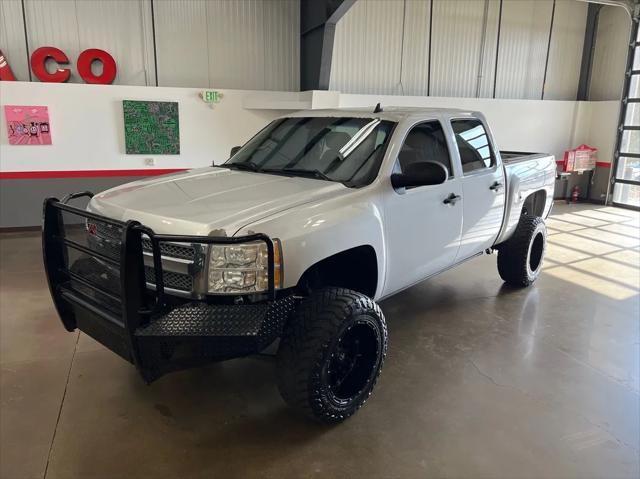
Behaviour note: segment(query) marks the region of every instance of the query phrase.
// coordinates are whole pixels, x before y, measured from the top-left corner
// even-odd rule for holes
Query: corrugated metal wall
[[[483,18],[486,2],[474,0],[448,1],[444,0],[434,0],[433,5],[432,41],[430,95],[437,96],[456,96],[471,97],[476,96],[476,89],[478,81],[478,68],[484,27]]]
[[[73,64],[71,82],[80,82],[74,67],[78,54],[86,48],[100,48],[109,52],[117,61],[118,75],[114,83],[132,85],[156,85],[155,73],[157,68],[159,86],[170,86],[281,90],[299,90],[299,0],[246,0],[234,2],[223,0],[57,0],[24,0],[24,21],[20,0],[1,0],[0,5],[0,46],[9,60],[15,74],[22,80],[29,80],[28,59],[32,51],[41,46],[54,46],[64,51]],[[30,52],[26,52],[24,24]],[[154,26],[155,34],[157,66],[154,57]]]
[[[404,19],[404,39],[413,39],[417,41],[405,41],[402,49],[400,82],[400,94],[428,95],[429,65],[428,51],[429,45],[429,33],[430,3],[422,0],[408,0],[406,4]],[[346,35],[339,22],[336,35]],[[334,55],[337,44],[334,39]]]
[[[585,27],[587,16],[587,10],[584,3],[564,0],[556,2],[553,28],[549,54],[547,77],[544,89],[544,98],[554,100],[575,99],[580,75],[581,61],[572,61],[581,58],[584,43]]]
[[[597,38],[593,61],[593,67],[588,98],[592,100],[616,100],[621,99],[631,23],[630,17],[622,7],[603,6],[599,14]]]
[[[543,87],[547,47],[549,39],[553,1],[549,0],[523,0],[521,1],[505,1],[503,5],[495,97],[502,98],[541,99]],[[579,57],[573,61],[581,62]]]
[[[148,85],[148,71],[154,69],[149,67],[145,47],[144,30],[141,28],[144,2],[120,0],[109,1],[37,0],[25,0],[25,22],[30,53],[41,46],[54,46],[64,51],[74,66],[80,52],[87,48],[98,48],[106,50],[116,59],[118,66],[118,75],[115,83],[134,85]],[[80,82],[76,69],[72,67],[71,82]]]
[[[208,39],[206,5],[206,0],[197,1],[187,0],[172,0],[154,3],[158,75],[158,83],[162,86],[200,87],[209,85],[209,74]]]
[[[155,10],[159,84],[163,86],[208,86],[222,88],[278,90],[297,90],[299,86],[299,2],[295,0],[244,0],[239,2],[223,0],[195,1],[184,0],[165,0],[154,3]]]
[[[471,97],[524,98],[541,99],[546,67],[547,75],[545,98],[575,100],[580,69],[586,19],[587,3],[571,0],[556,0],[553,31],[550,25],[554,0],[401,0],[393,1],[359,0],[337,24],[330,87],[341,92]],[[547,65],[547,48],[552,32]],[[385,19],[377,24],[373,19]]]
[[[393,0],[376,0],[375,2],[357,1],[342,19],[337,23],[332,62],[331,83],[358,85],[360,93],[402,94],[402,87],[400,83],[402,59],[402,34],[405,15],[404,4]],[[348,62],[349,68],[340,68]],[[418,2],[410,2],[413,7]]]
[[[573,0],[556,0],[551,28],[553,0],[358,0],[337,25],[330,83],[331,89],[352,93],[513,98],[540,98],[551,99],[575,99],[580,69],[587,3]],[[288,90],[299,90],[299,0],[24,0],[24,18],[22,0],[0,0],[0,45],[20,81],[29,79],[28,57],[38,46],[53,45],[66,52],[72,63],[72,82],[79,82],[74,66],[79,52],[87,48],[103,48],[112,54],[119,65],[115,84],[156,85],[156,70],[160,86],[170,86]],[[596,100],[618,99],[623,77],[630,19],[622,8],[606,6],[601,9],[589,98]],[[550,30],[551,40],[547,57]]]

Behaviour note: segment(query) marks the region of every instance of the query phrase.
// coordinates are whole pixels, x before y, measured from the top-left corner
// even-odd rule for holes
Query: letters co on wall
[[[78,74],[86,83],[97,84],[111,84],[115,79],[117,72],[117,67],[114,58],[104,50],[96,49],[85,49],[77,58],[76,66]],[[65,82],[70,78],[71,72],[70,68],[62,68],[63,65],[68,65],[70,61],[66,54],[60,49],[49,46],[43,46],[33,52],[30,59],[31,72],[41,81],[58,83]],[[0,50],[0,81],[17,81],[8,62]],[[57,65],[56,72],[50,73],[45,64],[50,60],[54,61]],[[102,63],[102,71],[99,75],[92,72],[92,65],[96,62]]]

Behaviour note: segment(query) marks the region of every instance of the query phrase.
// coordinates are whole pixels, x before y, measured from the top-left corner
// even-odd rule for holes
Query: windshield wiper
[[[240,169],[241,170],[245,170],[252,171],[254,172],[259,171],[259,166],[251,161],[247,161],[245,162],[225,163],[221,166],[223,167]]]
[[[222,167],[233,168],[261,173],[282,174],[295,174],[303,176],[307,176],[328,181],[339,181],[333,179],[318,169],[308,169],[288,167],[289,168],[261,168],[256,164],[250,161],[244,161],[246,162],[226,163],[222,165]]]
[[[289,168],[283,168],[281,171],[289,173],[297,174],[314,177],[315,178],[322,179],[328,181],[336,181],[321,171],[317,169],[308,169],[288,167]]]

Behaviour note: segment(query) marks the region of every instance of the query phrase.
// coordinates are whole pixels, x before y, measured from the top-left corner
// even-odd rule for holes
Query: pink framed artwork
[[[8,133],[9,145],[52,145],[51,130],[47,106],[28,106],[6,105],[4,107]]]

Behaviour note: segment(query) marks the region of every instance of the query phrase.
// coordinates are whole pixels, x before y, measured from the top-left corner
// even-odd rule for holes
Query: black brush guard
[[[68,205],[69,200],[93,196],[89,191],[70,195],[61,200],[49,198],[44,201],[43,252],[45,269],[52,298],[63,325],[68,331],[81,330],[126,360],[134,364],[148,383],[168,372],[201,365],[209,362],[244,356],[261,351],[280,336],[285,323],[294,306],[292,295],[277,300],[274,282],[274,244],[268,236],[261,234],[233,237],[160,235],[136,221],[121,222]],[[167,242],[190,244],[234,244],[255,241],[266,242],[268,254],[268,289],[266,301],[250,304],[210,304],[206,301],[176,301],[165,293],[160,243]],[[82,225],[70,226],[65,224],[63,214],[72,215],[86,222],[95,221],[121,232],[118,255],[109,255],[74,238],[73,234],[89,236],[89,230]],[[148,238],[152,251],[155,288],[146,285],[142,237]],[[73,261],[71,253],[84,255]]]

